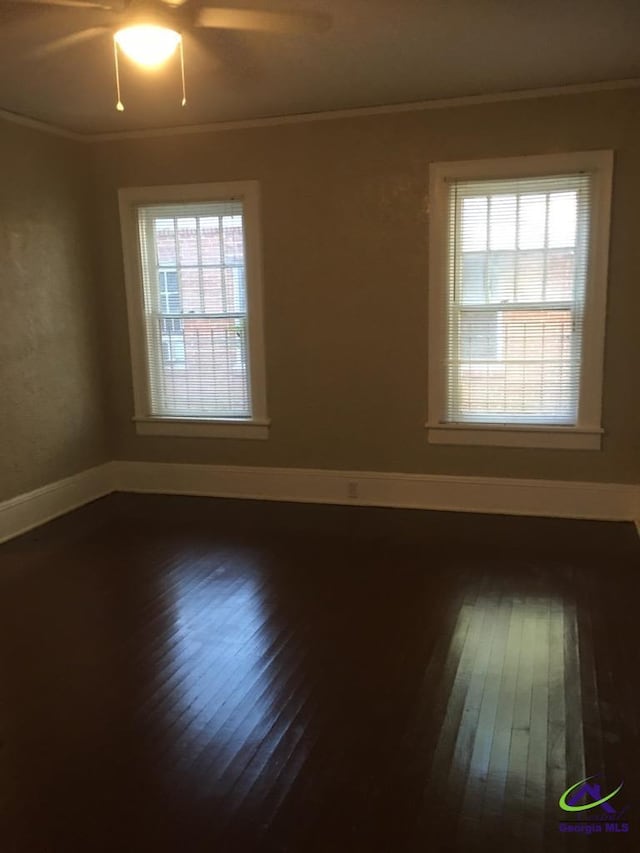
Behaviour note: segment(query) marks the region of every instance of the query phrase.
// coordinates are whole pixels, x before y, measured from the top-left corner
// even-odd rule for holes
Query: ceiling
[[[109,32],[55,54],[38,57],[39,47],[78,30],[110,22],[110,13],[99,9],[49,7],[29,4],[21,0],[0,0],[0,108],[82,133],[112,132],[276,116],[640,77],[640,0],[281,0],[229,0],[225,6],[329,12],[334,22],[326,33],[288,35],[241,31],[196,30],[184,37],[188,105],[180,108],[180,73],[177,58],[157,72],[142,71],[123,59],[121,66],[123,113],[116,112],[112,41]]]

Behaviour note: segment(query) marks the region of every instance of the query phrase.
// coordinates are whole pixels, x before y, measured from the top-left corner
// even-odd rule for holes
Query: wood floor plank
[[[503,596],[500,602],[492,637],[490,654],[487,664],[481,706],[475,729],[473,749],[462,807],[461,820],[458,836],[460,845],[462,849],[471,847],[477,834],[482,817],[482,803],[489,772],[498,711],[500,703],[500,689],[502,684],[510,624],[513,611],[513,603],[510,598]]]
[[[594,840],[560,833],[558,799],[567,786],[596,771],[608,786],[624,778],[624,793],[616,796],[632,827],[639,788],[640,723],[635,601],[640,590],[638,544],[626,525],[342,507],[322,507],[115,494],[0,547],[0,850],[4,853],[202,853],[415,853],[427,850],[469,853],[510,849],[531,853],[584,850]],[[600,850],[634,849],[632,834],[598,838]]]

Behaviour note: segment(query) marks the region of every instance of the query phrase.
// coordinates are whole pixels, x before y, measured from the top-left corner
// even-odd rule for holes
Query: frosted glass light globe
[[[172,29],[155,25],[135,25],[118,30],[114,37],[117,44],[127,56],[137,63],[148,68],[157,67],[169,58],[175,51],[181,40],[181,35]]]

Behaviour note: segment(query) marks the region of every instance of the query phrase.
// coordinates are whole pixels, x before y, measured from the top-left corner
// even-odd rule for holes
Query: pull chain
[[[182,80],[182,98],[181,105],[183,108],[186,104],[185,72],[184,65],[184,59],[183,40],[181,36],[179,45],[180,51],[181,76]]]
[[[116,79],[117,99],[116,109],[121,112],[124,111],[124,106],[121,100],[120,81],[119,75],[118,52],[118,46],[114,36],[114,52],[115,74]]]
[[[114,36],[114,62],[117,97],[116,109],[120,112],[124,112],[124,106],[121,99],[121,95],[119,69],[118,44]],[[184,56],[183,41],[180,37],[179,47],[180,51],[181,82],[182,84],[182,95],[181,106],[186,107],[186,92],[185,77]]]

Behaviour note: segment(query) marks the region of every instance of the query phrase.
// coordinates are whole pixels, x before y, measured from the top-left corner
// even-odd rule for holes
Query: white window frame
[[[427,436],[430,444],[485,445],[514,447],[600,450],[603,430],[601,418],[611,198],[614,159],[612,151],[588,151],[558,154],[525,156],[494,159],[431,163],[429,171],[429,349]],[[447,338],[447,320],[449,201],[448,187],[451,181],[543,177],[588,171],[593,177],[589,257],[586,287],[578,413],[577,424],[570,426],[447,422],[445,417],[447,396],[445,365]]]
[[[134,402],[134,420],[138,434],[195,437],[268,439],[269,430],[266,393],[262,272],[259,208],[259,185],[257,181],[233,182],[123,188],[119,190],[120,217],[132,363]],[[245,264],[248,325],[248,366],[252,413],[250,418],[218,418],[152,417],[148,362],[144,320],[144,296],[137,214],[137,207],[153,204],[174,204],[198,202],[221,202],[241,199],[243,203],[243,221],[245,245]]]

